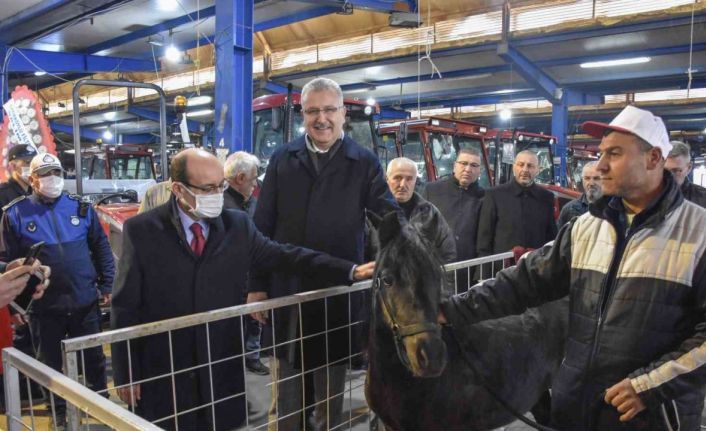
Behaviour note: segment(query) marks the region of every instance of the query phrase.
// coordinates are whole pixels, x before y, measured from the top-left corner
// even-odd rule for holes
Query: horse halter
[[[392,324],[391,330],[395,339],[395,345],[398,357],[405,367],[411,371],[411,366],[403,342],[404,338],[426,332],[430,332],[439,335],[441,330],[440,325],[436,322],[432,322],[426,321],[404,325],[398,324],[393,314],[382,293],[381,279],[382,277],[376,274],[373,283],[373,291],[380,301],[384,312]]]

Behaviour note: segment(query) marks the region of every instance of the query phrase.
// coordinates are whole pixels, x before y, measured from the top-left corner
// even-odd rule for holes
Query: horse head
[[[441,337],[441,330],[437,321],[444,274],[441,261],[431,239],[436,235],[436,215],[430,212],[423,211],[413,217],[409,222],[398,213],[389,213],[381,222],[378,229],[379,250],[376,261],[376,273],[374,279],[374,299],[376,318],[381,315],[383,323],[392,331],[395,340],[395,345],[399,359],[415,377],[437,377],[444,371],[447,361],[446,345]]]

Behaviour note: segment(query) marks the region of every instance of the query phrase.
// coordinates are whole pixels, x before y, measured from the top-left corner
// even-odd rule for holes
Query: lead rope
[[[488,385],[476,368],[473,362],[467,357],[465,348],[463,348],[456,335],[454,329],[451,325],[447,325],[448,331],[458,348],[462,358],[477,377],[481,387],[487,391],[499,404],[520,421],[533,428],[542,431],[559,431],[554,428],[548,427],[540,424],[527,418],[510,405]],[[474,354],[479,362],[483,363],[482,357],[474,350]]]

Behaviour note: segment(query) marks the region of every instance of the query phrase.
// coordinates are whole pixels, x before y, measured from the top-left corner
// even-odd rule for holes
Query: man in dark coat
[[[569,202],[562,208],[557,223],[557,228],[559,229],[573,218],[588,212],[589,204],[598,200],[602,195],[602,181],[600,172],[596,170],[597,161],[586,163],[582,169],[582,184],[584,192],[580,197]]]
[[[8,170],[9,178],[7,182],[0,184],[0,208],[4,207],[11,202],[21,196],[30,196],[32,192],[30,181],[30,163],[32,159],[37,153],[35,149],[27,145],[19,144],[12,147],[9,151],[7,156],[8,162]],[[0,217],[2,214],[2,210],[0,210]]]
[[[510,251],[513,247],[538,248],[555,238],[557,231],[554,219],[553,194],[537,185],[534,180],[539,171],[537,155],[530,151],[522,151],[516,156],[513,166],[514,178],[509,182],[493,188],[487,191],[481,207],[477,243],[478,256],[483,256]]]
[[[316,274],[329,283],[345,284],[350,278],[372,274],[371,265],[361,265],[302,248],[272,242],[259,233],[247,215],[240,211],[222,210],[224,185],[223,167],[213,155],[202,150],[190,149],[182,152],[172,160],[171,171],[173,198],[167,203],[125,222],[123,246],[112,306],[111,327],[120,328],[242,304],[248,271],[279,269],[296,273]],[[136,403],[137,413],[154,422],[167,430],[177,428],[174,413],[178,413],[179,430],[230,430],[240,426],[246,416],[244,396],[232,397],[244,391],[243,363],[241,357],[220,361],[240,354],[240,318],[210,323],[207,334],[204,326],[187,328],[131,341],[130,357],[124,342],[112,345],[114,377],[119,396],[128,404]],[[173,361],[175,391],[172,386],[170,355]],[[209,364],[209,357],[212,365],[178,373],[183,369]],[[130,385],[160,375],[166,377]]]
[[[672,141],[673,148],[666,160],[665,168],[671,172],[680,188],[682,193],[687,200],[691,201],[700,206],[706,208],[706,188],[700,186],[692,183],[688,177],[692,170],[693,166],[689,144],[678,141]]]
[[[252,194],[257,184],[257,170],[259,163],[258,157],[244,151],[239,151],[229,155],[224,165],[224,176],[229,185],[224,192],[224,209],[237,209],[245,212],[251,217],[253,216],[257,205],[257,198]],[[245,347],[248,354],[245,361],[246,368],[253,373],[260,375],[268,375],[271,370],[260,360],[261,338],[262,330],[261,323],[249,316],[245,318],[247,326]]]
[[[452,232],[446,221],[437,208],[414,191],[418,173],[417,164],[412,160],[405,157],[399,157],[390,161],[387,166],[387,182],[393,196],[403,211],[408,220],[423,213],[431,213],[424,216],[434,218],[436,226],[434,230],[438,235],[431,240],[444,263],[454,262],[456,258],[456,243]]]
[[[478,224],[478,216],[481,200],[486,192],[480,187],[478,180],[481,170],[481,158],[479,152],[472,148],[465,148],[460,150],[454,165],[453,175],[428,184],[423,192],[422,196],[437,207],[453,231],[456,244],[457,260],[468,260],[476,257],[476,240]]]
[[[254,219],[259,229],[274,240],[312,248],[358,263],[363,261],[365,213],[366,208],[381,215],[398,208],[387,187],[379,161],[373,153],[363,148],[342,133],[345,116],[342,92],[336,82],[318,77],[304,86],[301,97],[306,135],[277,149],[270,159]],[[275,349],[277,359],[271,367],[274,382],[307,370],[318,369],[309,374],[273,384],[273,403],[270,409],[271,430],[278,426],[279,431],[299,429],[303,414],[293,414],[287,418],[277,418],[302,409],[301,380],[305,380],[307,404],[312,405],[311,393],[312,387],[317,404],[314,413],[315,429],[322,429],[334,426],[341,421],[346,367],[349,349],[348,323],[358,312],[360,298],[354,296],[349,308],[348,295],[332,299],[304,304],[301,317],[304,336],[318,334],[299,343],[289,343]],[[278,297],[331,286],[329,282],[316,275],[294,279],[279,272],[254,278],[248,297],[248,302],[269,297]],[[299,334],[298,310],[284,310],[274,315],[276,345]],[[340,328],[324,335],[325,328]],[[303,353],[298,350],[303,343]]]

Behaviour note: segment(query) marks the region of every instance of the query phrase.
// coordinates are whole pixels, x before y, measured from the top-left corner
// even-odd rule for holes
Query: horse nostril
[[[418,356],[417,354],[419,365],[422,368],[427,368],[429,364],[429,360],[425,349],[421,347],[418,351]]]

